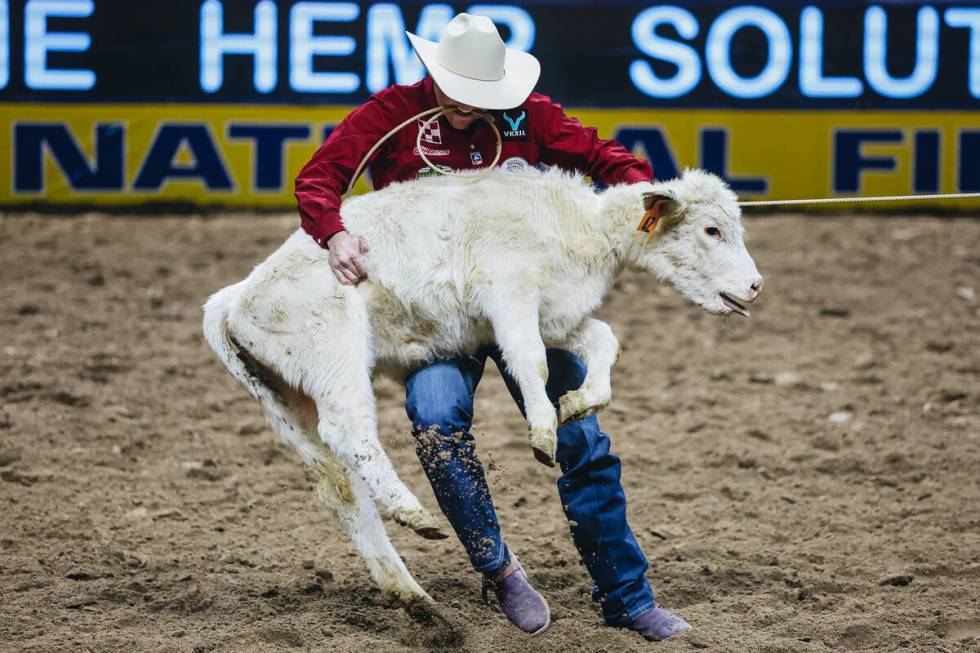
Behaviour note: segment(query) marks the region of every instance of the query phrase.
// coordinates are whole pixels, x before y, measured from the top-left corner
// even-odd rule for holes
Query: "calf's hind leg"
[[[289,386],[273,371],[265,369],[261,375],[268,391],[263,394],[263,408],[271,425],[301,456],[316,476],[315,495],[335,516],[365,561],[373,579],[385,593],[394,597],[410,609],[417,604],[430,604],[432,600],[412,577],[390,542],[374,503],[371,490],[358,474],[354,473],[318,440],[318,407],[308,396]],[[254,367],[259,364],[248,355]]]
[[[328,464],[320,467],[316,492],[321,501],[333,511],[366,562],[372,577],[385,594],[398,600],[410,615],[422,628],[416,635],[421,646],[436,645],[440,647],[462,645],[464,629],[453,615],[435,603],[432,599],[414,580],[388,538],[372,498],[372,491],[359,474],[332,456],[327,455]],[[334,439],[322,428],[325,421],[321,419],[321,436],[325,441]]]
[[[412,577],[389,541],[369,489],[363,481],[325,448],[316,435],[318,419],[316,405],[310,398],[290,388],[282,387],[279,391],[307,444],[313,448],[314,455],[308,458],[308,464],[316,478],[314,493],[317,499],[334,515],[365,561],[372,578],[384,592],[400,601],[416,619],[420,604],[431,605],[431,599]]]
[[[317,481],[315,491],[318,498],[336,517],[366,562],[372,578],[386,595],[398,600],[414,621],[425,629],[418,634],[420,645],[459,646],[464,641],[463,629],[454,616],[441,607],[417,584],[389,540],[371,496],[370,490],[362,479],[330,454],[324,451],[323,463],[316,466]]]
[[[378,439],[376,422],[374,397],[366,367],[360,367],[360,371],[351,374],[341,388],[324,394],[316,402],[319,419],[317,429],[322,441],[342,463],[364,483],[372,496],[389,517],[428,539],[442,539],[447,536],[442,532],[438,519],[422,505],[412,492],[403,484]]]
[[[438,521],[419,501],[400,479],[378,440],[375,401],[370,375],[373,363],[369,339],[370,325],[363,299],[351,290],[342,302],[331,311],[314,311],[303,335],[304,341],[294,349],[306,352],[301,361],[299,385],[315,403],[317,418],[316,430],[321,440],[345,466],[363,481],[384,514],[429,539],[445,538]]]
[[[366,562],[372,578],[384,593],[395,598],[406,606],[413,606],[421,600],[429,604],[433,600],[416,582],[391,544],[372,499],[370,491],[357,474],[351,472],[331,454],[325,452],[322,462],[316,465],[314,470],[318,478],[315,488],[315,495],[336,517]]]

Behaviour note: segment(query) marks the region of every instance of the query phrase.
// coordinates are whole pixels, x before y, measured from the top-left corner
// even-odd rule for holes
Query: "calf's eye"
[[[720,230],[716,227],[710,226],[705,229],[705,233],[713,238],[717,240],[721,240],[722,236]]]

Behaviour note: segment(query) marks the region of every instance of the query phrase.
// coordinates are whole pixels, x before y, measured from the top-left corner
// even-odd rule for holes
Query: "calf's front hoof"
[[[604,401],[598,400],[588,393],[581,390],[572,390],[561,396],[559,400],[559,421],[562,425],[594,415],[607,405],[608,400]]]
[[[434,540],[441,539],[445,539],[449,536],[443,532],[439,520],[431,513],[423,508],[420,509],[402,510],[397,511],[393,516],[394,520],[401,525],[410,528],[417,534],[426,539]]]
[[[430,528],[424,528],[414,529],[414,532],[425,539],[434,540],[438,540],[447,539],[449,536],[439,527],[434,527]]]
[[[532,429],[529,436],[530,444],[534,456],[538,462],[550,467],[554,467],[555,463],[557,444],[557,435],[554,430],[540,429]]]

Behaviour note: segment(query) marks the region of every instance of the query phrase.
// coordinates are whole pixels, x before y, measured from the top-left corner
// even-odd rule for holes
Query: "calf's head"
[[[634,253],[635,264],[669,283],[685,298],[713,313],[722,314],[733,313],[748,316],[746,305],[758,298],[763,281],[743,241],[743,228],[736,196],[720,178],[701,170],[686,170],[682,178],[654,186],[654,190],[642,193],[644,216],[638,222]]]

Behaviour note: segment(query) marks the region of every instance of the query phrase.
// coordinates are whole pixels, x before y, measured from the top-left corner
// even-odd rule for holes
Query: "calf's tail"
[[[274,379],[274,372],[267,369],[236,341],[228,329],[228,317],[234,305],[243,292],[245,280],[222,289],[211,296],[204,306],[203,331],[206,340],[219,359],[229,371],[261,405],[269,425],[286,443],[297,451],[305,463],[320,469],[325,463],[325,452],[308,438],[297,414],[287,403],[276,387],[285,385],[283,381]]]

